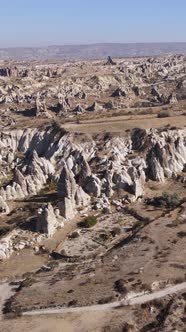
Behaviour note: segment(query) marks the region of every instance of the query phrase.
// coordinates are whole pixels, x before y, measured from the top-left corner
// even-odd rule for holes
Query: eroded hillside
[[[175,331],[185,331],[185,273],[186,197],[185,192],[186,174],[186,141],[185,116],[186,76],[185,57],[180,55],[151,58],[122,59],[118,60],[59,63],[3,63],[0,72],[1,113],[0,150],[0,305],[3,328],[9,328],[12,316],[17,326],[29,326],[29,315],[37,315],[32,321],[46,319],[50,322],[48,315],[56,315],[68,325],[70,316],[77,315],[83,324],[79,328],[74,317],[72,325],[76,331]],[[88,328],[85,321],[86,312],[94,316]],[[112,321],[105,316],[108,310]]]

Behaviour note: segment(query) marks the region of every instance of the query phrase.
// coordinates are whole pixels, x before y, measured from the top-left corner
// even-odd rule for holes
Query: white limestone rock
[[[55,233],[58,223],[54,210],[51,204],[49,204],[39,209],[38,212],[38,218],[36,228],[37,232],[44,233],[48,235],[50,238]]]

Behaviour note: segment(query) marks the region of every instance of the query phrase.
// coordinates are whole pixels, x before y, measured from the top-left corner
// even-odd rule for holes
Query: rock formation
[[[47,236],[52,237],[58,227],[60,226],[60,228],[64,227],[64,223],[61,221],[60,223],[59,220],[57,218],[53,208],[51,204],[47,204],[49,205],[44,206],[38,210],[38,218],[36,228],[37,232],[43,233],[49,235]]]
[[[61,201],[58,205],[59,208],[62,216],[67,219],[73,218],[77,211],[76,209],[82,207],[88,206],[90,202],[90,198],[76,182],[73,174],[72,171],[67,168],[66,164],[65,164],[61,173],[60,178],[58,184],[58,196],[61,200]]]
[[[106,65],[116,65],[116,64],[109,55],[107,59]]]

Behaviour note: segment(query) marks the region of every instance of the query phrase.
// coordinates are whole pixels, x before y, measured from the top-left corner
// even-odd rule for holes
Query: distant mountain
[[[36,59],[41,60],[49,60],[72,59],[70,60],[79,59],[93,59],[104,58],[109,55],[113,57],[120,57],[153,56],[163,54],[186,54],[186,42],[181,43],[130,43],[126,44],[112,43],[92,44],[86,45],[68,45],[60,46],[36,47],[32,48],[32,47],[23,48],[25,47],[15,48],[0,48],[0,60],[32,60]]]

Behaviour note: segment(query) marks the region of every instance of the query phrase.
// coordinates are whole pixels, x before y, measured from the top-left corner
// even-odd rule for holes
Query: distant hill
[[[130,43],[126,44],[112,43],[92,44],[86,45],[68,45],[60,46],[36,47],[32,48],[32,47],[26,48],[22,47],[18,48],[0,48],[0,59],[3,60],[32,60],[36,59],[41,60],[50,60],[54,59],[58,60],[63,59],[92,59],[105,58],[109,55],[113,57],[125,57],[148,56],[153,56],[163,54],[186,54],[186,42],[181,43]]]

